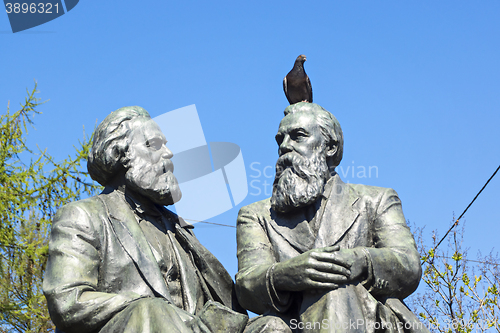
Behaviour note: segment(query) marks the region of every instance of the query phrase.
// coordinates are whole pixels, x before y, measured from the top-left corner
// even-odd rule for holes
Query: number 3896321
[[[42,14],[47,14],[58,13],[59,7],[58,3],[54,4],[50,3],[6,3],[6,12],[9,14],[13,13],[18,14],[24,14],[29,13],[33,14],[37,13]]]

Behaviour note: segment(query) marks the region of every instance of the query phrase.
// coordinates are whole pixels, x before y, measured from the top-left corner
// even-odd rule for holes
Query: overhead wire
[[[433,250],[434,253],[437,248],[443,241],[446,238],[453,228],[457,226],[460,220],[482,192],[500,169],[500,164],[498,167],[492,175],[486,182],[484,185],[465,209],[455,222],[448,230],[433,249],[432,252]]]
[[[196,220],[184,218],[184,220],[190,221],[198,223],[202,223],[214,225],[221,226],[236,228],[236,226],[225,224],[212,222],[200,220]]]

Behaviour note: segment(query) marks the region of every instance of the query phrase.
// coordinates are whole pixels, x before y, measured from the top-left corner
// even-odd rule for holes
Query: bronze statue
[[[88,169],[91,177],[106,188],[100,195],[66,205],[58,211],[53,221],[49,249],[49,256],[43,286],[51,317],[60,332],[97,332],[101,333],[134,332],[238,332],[243,329],[247,320],[246,312],[239,306],[233,291],[233,281],[219,261],[204,247],[200,244],[190,229],[190,225],[164,207],[179,200],[181,195],[170,159],[172,154],[165,144],[165,137],[146,111],[139,107],[124,107],[108,115],[96,130],[91,153],[88,159]]]
[[[274,332],[429,332],[402,301],[418,287],[421,275],[420,260],[413,237],[406,224],[399,197],[393,189],[344,183],[335,171],[343,156],[343,135],[340,125],[334,116],[317,104],[300,102],[287,107],[276,137],[279,151],[272,197],[244,207],[239,212],[237,223],[238,260],[239,270],[236,276],[236,292],[241,305],[249,310],[273,318]],[[259,325],[259,318],[251,320],[249,327]]]

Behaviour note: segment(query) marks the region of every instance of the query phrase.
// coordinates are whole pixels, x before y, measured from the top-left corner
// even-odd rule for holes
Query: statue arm
[[[287,292],[276,292],[271,278],[273,265],[277,262],[273,253],[271,244],[264,229],[260,223],[257,215],[247,206],[242,208],[239,213],[237,221],[238,269],[236,276],[236,292],[240,303],[244,308],[249,310],[258,314],[262,314],[268,311],[279,312],[283,312],[287,310],[290,304],[290,294]]]
[[[402,299],[411,294],[418,286],[421,277],[421,273],[420,257],[418,253],[414,239],[407,225],[402,211],[401,202],[396,192],[391,189],[386,189],[382,194],[376,208],[372,227],[374,248],[367,248],[371,265],[371,284],[369,288],[370,292],[375,295],[395,297]]]
[[[77,332],[90,332],[102,326],[115,314],[135,300],[142,297],[132,292],[127,292],[116,294],[98,291],[99,267],[101,260],[98,249],[103,245],[99,239],[104,236],[102,230],[96,230],[87,211],[76,204],[71,204],[60,209],[53,220],[49,249],[49,257],[43,283],[43,287],[52,319],[58,328],[68,333]],[[97,223],[101,222],[97,217]]]

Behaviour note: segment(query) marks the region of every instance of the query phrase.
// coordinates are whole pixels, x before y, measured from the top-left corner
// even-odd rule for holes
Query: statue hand
[[[350,275],[344,283],[348,283],[364,279],[367,272],[368,268],[365,255],[363,253],[360,249],[355,248],[353,249],[343,249],[335,252],[331,255],[334,257],[333,262],[344,267],[348,267],[350,271]]]
[[[298,256],[277,264],[274,269],[272,278],[274,285],[277,290],[288,291],[298,291],[318,289],[328,289],[332,290],[338,288],[339,284],[344,284],[349,281],[351,275],[349,263],[347,263],[352,261],[347,254],[338,257],[339,246],[335,246],[318,249],[313,249]]]

